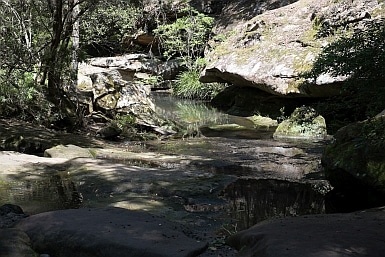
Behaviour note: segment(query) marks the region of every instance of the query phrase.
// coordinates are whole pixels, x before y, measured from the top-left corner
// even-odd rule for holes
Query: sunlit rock
[[[307,77],[303,76],[304,73],[311,71],[315,62],[320,55],[324,54],[324,47],[338,40],[342,35],[347,35],[356,29],[364,28],[363,24],[374,21],[380,17],[384,17],[382,4],[375,0],[366,1],[362,0],[350,2],[344,1],[331,2],[326,0],[314,1],[300,0],[288,5],[288,1],[273,1],[282,8],[265,8],[255,2],[246,4],[244,0],[239,6],[246,6],[242,10],[235,12],[236,8],[222,10],[234,15],[234,21],[226,16],[227,22],[217,24],[217,40],[211,41],[211,49],[206,58],[208,63],[200,78],[201,82],[226,82],[238,86],[254,87],[275,95],[286,96],[317,97],[325,97],[340,94],[341,81],[345,81],[348,77],[334,75],[327,71]],[[251,16],[250,6],[262,11]],[[231,24],[230,28],[225,26]]]
[[[316,112],[313,108],[305,107],[300,107],[293,112],[290,117],[279,124],[274,134],[274,138],[282,138],[305,139],[326,139],[327,136],[326,123],[324,118],[316,113]]]
[[[79,158],[92,158],[94,157],[91,150],[74,145],[70,144],[68,145],[58,145],[49,149],[45,149],[44,155],[45,157],[58,158],[64,158],[68,159]]]

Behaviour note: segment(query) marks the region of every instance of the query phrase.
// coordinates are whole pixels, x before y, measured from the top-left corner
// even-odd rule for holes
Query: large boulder
[[[331,2],[326,0],[314,1],[300,0],[292,4],[276,9],[267,11],[257,16],[249,16],[249,21],[241,23],[221,36],[217,36],[219,43],[213,43],[213,50],[207,55],[208,65],[199,78],[203,82],[226,82],[234,85],[255,87],[272,94],[284,96],[319,97],[325,97],[340,94],[340,83],[348,79],[343,76],[333,76],[328,73],[323,73],[312,79],[304,79],[302,74],[311,70],[315,61],[326,45],[339,39],[341,35],[351,33],[354,29],[366,27],[362,24],[384,17],[383,5],[376,0],[342,1]]]
[[[47,149],[43,152],[45,157],[54,158],[64,158],[68,159],[77,158],[93,158],[95,157],[93,152],[89,149],[84,148],[74,145],[71,144],[67,145],[58,145],[54,147]]]
[[[166,133],[160,127],[166,122],[158,116],[155,111],[155,107],[150,97],[151,87],[149,81],[156,79],[157,75],[165,79],[174,78],[180,68],[179,62],[175,60],[164,62],[150,56],[142,54],[130,54],[125,56],[94,58],[87,63],[80,64],[78,87],[82,97],[80,99],[88,108],[89,113],[96,114],[106,121],[106,117],[113,118],[113,114],[120,114],[120,116],[131,115],[135,123],[160,133]],[[172,131],[167,131],[167,133],[175,133]]]
[[[177,224],[144,212],[136,211],[130,211],[125,209],[110,207],[91,209],[73,209],[42,213],[31,216],[18,223],[17,228],[25,232],[30,238],[34,249],[41,253],[46,253],[51,256],[64,257],[70,256],[77,257],[92,257],[96,256],[105,257],[113,256],[118,257],[128,256],[133,257],[139,256],[156,257],[190,257],[197,256],[207,248],[207,243],[187,237],[184,232],[183,227]]]
[[[322,158],[322,164],[325,170],[326,177],[335,188],[334,192],[338,198],[336,200],[338,205],[346,205],[349,209],[349,204],[355,206],[355,208],[366,208],[385,204],[385,154],[384,150],[385,144],[385,116],[379,115],[374,118],[361,122],[351,124],[340,129],[334,136],[334,141],[325,148]]]
[[[353,256],[378,257],[383,256],[385,249],[385,245],[383,241],[385,234],[385,215],[384,208],[377,210],[370,210],[363,212],[344,214],[313,215],[297,217],[284,218],[268,222],[262,222],[249,229],[240,232],[230,237],[227,242],[232,246],[240,250],[238,257],[253,257],[251,256],[266,257],[346,257]]]

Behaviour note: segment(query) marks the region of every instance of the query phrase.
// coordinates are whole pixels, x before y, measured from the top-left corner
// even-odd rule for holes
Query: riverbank
[[[324,212],[324,202],[310,198],[303,202],[298,201],[297,193],[312,197],[313,188],[322,185],[316,192],[329,189],[323,180],[319,162],[324,143],[294,142],[287,142],[271,140],[250,140],[230,138],[200,138],[180,140],[135,142],[117,142],[105,141],[82,134],[57,133],[22,122],[1,120],[1,140],[4,142],[11,137],[22,138],[25,142],[52,148],[49,152],[52,158],[3,151],[1,155],[3,185],[13,186],[16,180],[19,191],[7,190],[25,200],[17,203],[15,195],[7,198],[3,187],[2,200],[20,205],[27,214],[36,214],[48,211],[71,208],[96,208],[110,206],[147,212],[188,227],[194,237],[208,243],[208,248],[201,256],[235,256],[236,252],[223,243],[227,237],[262,220],[276,216],[295,215]],[[260,202],[252,200],[257,196],[244,193],[238,187],[245,181],[250,182],[249,187],[258,194],[265,190],[265,195],[275,194],[274,199],[259,195]],[[259,209],[272,210],[267,217],[258,213]],[[258,218],[252,220],[243,213],[250,212]],[[276,194],[277,186],[283,189],[282,194]],[[76,157],[75,149],[82,150],[80,155]],[[64,145],[60,150],[52,147],[57,145]],[[83,155],[85,151],[91,154],[92,158]],[[255,184],[256,181],[264,181],[264,184]],[[315,210],[307,206],[319,206]],[[41,198],[32,198],[36,194]],[[268,201],[269,205],[260,205]]]

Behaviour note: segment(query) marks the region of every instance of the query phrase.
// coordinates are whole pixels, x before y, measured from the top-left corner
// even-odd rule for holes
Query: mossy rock
[[[360,198],[367,206],[362,206],[365,208],[385,204],[385,151],[383,150],[385,146],[385,116],[381,116],[364,122],[355,123],[342,128],[336,133],[334,142],[328,145],[325,149],[322,158],[322,164],[325,170],[326,177],[337,190],[347,197],[352,196]]]
[[[45,157],[58,158],[74,159],[75,158],[94,158],[95,156],[95,152],[89,149],[84,148],[74,145],[69,144],[71,145],[58,145],[52,148],[45,150],[44,155]]]
[[[273,136],[276,138],[311,139],[309,140],[318,139],[325,139],[327,136],[326,124],[325,120],[322,116],[318,115],[314,109],[310,107],[299,107],[292,113],[290,117],[279,124]]]

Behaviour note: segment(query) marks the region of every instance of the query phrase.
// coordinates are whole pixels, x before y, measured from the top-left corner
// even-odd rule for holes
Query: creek
[[[160,114],[185,124],[188,134],[196,137],[176,140],[153,142],[128,142],[124,144],[125,150],[134,150],[139,153],[150,151],[179,158],[180,162],[176,163],[167,161],[148,162],[122,158],[113,160],[124,172],[112,168],[108,178],[102,178],[99,173],[94,174],[79,164],[49,165],[39,168],[38,176],[35,169],[31,169],[21,175],[0,179],[0,204],[10,203],[21,206],[26,213],[31,214],[60,209],[103,206],[109,205],[151,210],[156,213],[179,219],[181,215],[190,219],[198,217],[214,220],[225,220],[227,230],[239,230],[247,228],[259,222],[273,217],[294,216],[328,212],[326,194],[330,189],[330,185],[323,178],[319,163],[324,142],[294,142],[278,141],[268,138],[261,139],[257,133],[251,129],[247,129],[241,134],[224,133],[213,137],[206,137],[200,133],[198,127],[216,124],[229,124],[239,121],[239,117],[235,118],[219,112],[202,102],[175,99],[168,95],[160,94],[154,96],[154,101]],[[111,163],[111,159],[106,158],[98,160],[98,167]]]

